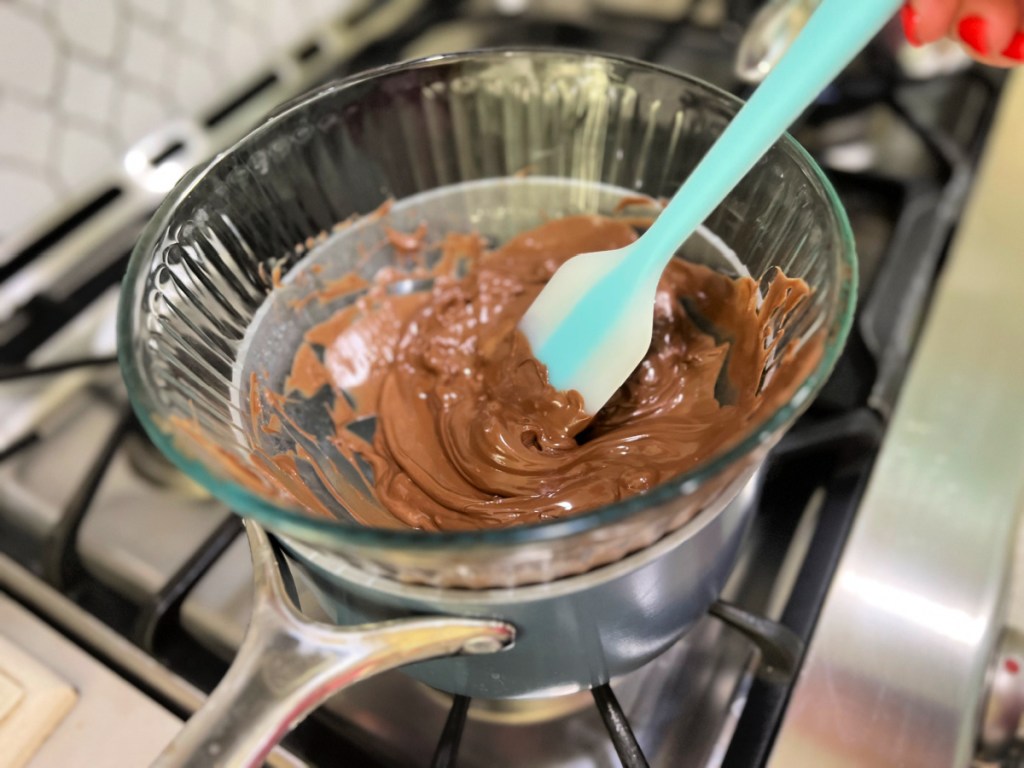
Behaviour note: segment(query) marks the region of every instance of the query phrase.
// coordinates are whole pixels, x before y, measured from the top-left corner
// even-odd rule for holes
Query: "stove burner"
[[[804,645],[792,631],[780,624],[720,600],[709,609],[709,613],[746,636],[756,644],[761,653],[760,678],[766,682],[783,686],[790,684],[798,668]],[[623,768],[648,768],[648,763],[625,714],[609,683],[591,689],[592,697]],[[451,707],[431,763],[431,768],[455,768],[458,750],[469,711],[471,701],[467,696],[457,695],[452,698]]]
[[[181,471],[150,441],[141,432],[133,431],[125,437],[125,447],[129,463],[138,474],[159,489],[180,495],[184,503],[190,500],[211,499],[212,495],[203,487]]]

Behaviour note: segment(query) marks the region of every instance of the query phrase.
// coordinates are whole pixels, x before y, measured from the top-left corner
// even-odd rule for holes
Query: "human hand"
[[[901,12],[901,18],[906,36],[913,45],[922,45],[947,37],[959,42],[972,57],[984,63],[996,66],[1007,67],[1024,63],[1024,0],[908,0]]]

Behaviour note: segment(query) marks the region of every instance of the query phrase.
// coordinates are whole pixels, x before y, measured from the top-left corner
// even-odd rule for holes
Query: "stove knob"
[[[987,691],[985,697],[979,744],[979,756],[988,760],[995,760],[1006,757],[1008,752],[1024,722],[1024,634],[1014,629],[1006,628],[1002,635],[989,671]]]

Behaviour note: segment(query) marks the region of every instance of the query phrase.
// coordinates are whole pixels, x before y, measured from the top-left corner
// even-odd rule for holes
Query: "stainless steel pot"
[[[255,609],[246,638],[228,674],[201,711],[194,716],[154,766],[158,768],[258,765],[280,737],[333,693],[382,671],[409,664],[405,672],[438,689],[477,698],[559,695],[595,687],[638,668],[677,641],[714,603],[736,560],[758,489],[757,476],[721,511],[711,509],[650,548],[596,571],[556,582],[503,590],[455,590],[409,585],[370,575],[336,557],[291,540],[281,542],[325,611],[339,622],[337,626],[312,623],[297,611],[287,593],[272,542],[256,523],[247,522],[255,574]]]
[[[513,644],[514,628],[501,622],[447,617],[421,617],[350,628],[319,624],[304,617],[295,606],[283,580],[274,546],[260,525],[247,520],[246,527],[253,561],[255,588],[254,610],[248,630],[231,668],[201,710],[197,712],[153,764],[154,768],[212,768],[218,766],[259,766],[279,739],[334,692],[381,672],[413,661],[451,654],[491,653]]]
[[[331,554],[285,539],[282,544],[296,559],[317,594],[322,608],[342,625],[391,620],[412,615],[444,615],[498,620],[516,627],[516,646],[499,655],[478,658],[462,657],[415,664],[404,671],[437,689],[478,698],[508,698],[565,694],[594,687],[638,668],[667,649],[704,615],[718,596],[734,564],[749,519],[756,482],[750,481],[746,490],[721,510],[710,507],[685,526],[650,547],[604,567],[562,580],[511,589],[468,590],[436,588],[405,584],[368,573]],[[736,481],[742,486],[749,474]]]

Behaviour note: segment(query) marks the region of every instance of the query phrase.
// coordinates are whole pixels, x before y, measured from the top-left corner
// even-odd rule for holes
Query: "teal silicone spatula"
[[[651,226],[637,241],[621,249],[577,255],[561,265],[519,323],[537,359],[547,366],[550,383],[559,390],[577,390],[583,397],[586,412],[594,415],[622,385],[647,352],[652,338],[654,299],[659,278],[676,251],[816,97],[899,9],[903,0],[824,0],[787,52],[723,132]]]

